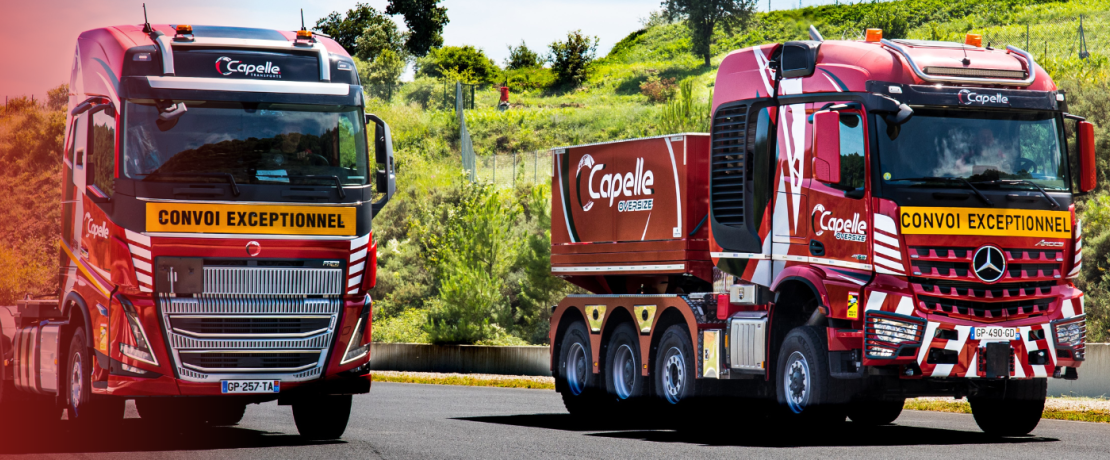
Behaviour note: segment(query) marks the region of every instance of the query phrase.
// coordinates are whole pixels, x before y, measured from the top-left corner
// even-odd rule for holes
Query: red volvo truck
[[[823,41],[815,30],[809,40],[759,46],[732,52],[720,64],[714,89],[711,133],[675,135],[554,149],[551,272],[593,293],[569,296],[553,307],[550,337],[555,384],[571,414],[597,414],[645,397],[672,404],[732,396],[775,403],[787,417],[803,422],[885,424],[897,419],[908,396],[967,396],[980,429],[998,435],[1026,434],[1037,426],[1043,409],[1048,378],[1074,379],[1085,356],[1084,295],[1072,284],[1080,269],[1081,233],[1072,198],[1096,187],[1092,125],[1067,112],[1066,98],[1030,54],[1013,47],[1002,50],[957,43],[881,39],[871,30],[867,41]]]
[[[367,293],[375,281],[376,248],[371,237],[371,220],[395,191],[391,139],[387,123],[365,112],[363,94],[353,60],[335,41],[304,30],[295,32],[228,27],[147,24],[107,27],[80,34],[72,66],[64,151],[60,291],[58,298],[20,301],[17,306],[0,307],[1,401],[7,421],[59,419],[64,408],[71,423],[109,427],[123,418],[125,400],[133,399],[142,418],[161,423],[228,425],[239,423],[247,404],[274,400],[291,406],[299,433],[310,438],[339,438],[347,425],[353,395],[369,392],[370,298]]]

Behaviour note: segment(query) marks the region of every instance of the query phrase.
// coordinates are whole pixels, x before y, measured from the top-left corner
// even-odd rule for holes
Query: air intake
[[[742,104],[719,108],[714,116],[711,141],[711,203],[714,219],[719,223],[734,227],[744,227],[744,220],[745,153],[747,134],[747,125],[746,120],[748,109],[747,104]]]
[[[924,69],[925,73],[932,75],[980,78],[1005,78],[1018,80],[1026,78],[1026,72],[1022,70],[979,69],[974,68],[952,67],[941,67],[931,66]]]

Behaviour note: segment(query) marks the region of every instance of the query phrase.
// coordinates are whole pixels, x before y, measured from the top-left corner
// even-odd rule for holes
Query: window
[[[848,191],[862,191],[864,186],[865,168],[865,140],[862,119],[858,113],[842,113],[839,118],[840,122],[840,153],[841,157],[840,172],[840,181],[837,185],[838,188]]]
[[[97,186],[105,195],[112,196],[114,192],[115,163],[116,122],[114,117],[102,110],[95,113],[92,117],[92,124],[90,138],[92,147],[89,153],[89,167],[87,171],[89,184]]]
[[[74,131],[72,144],[74,165],[82,168],[85,163],[85,155],[87,148],[88,135],[87,126],[87,114],[81,114],[76,119],[74,123],[75,127]]]

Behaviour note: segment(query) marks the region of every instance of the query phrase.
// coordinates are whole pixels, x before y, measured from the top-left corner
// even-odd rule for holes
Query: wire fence
[[[552,167],[552,154],[550,150],[517,153],[477,157],[476,162],[478,180],[491,183],[500,187],[515,187],[524,184],[541,184],[550,182]]]
[[[1105,56],[1110,45],[1110,12],[1102,12],[1094,14],[1081,16],[1077,19],[1046,23],[1004,26],[988,28],[983,31],[983,43],[999,49],[1009,44],[1021,48],[1042,59],[1077,57],[1081,59],[1087,59],[1094,55]]]

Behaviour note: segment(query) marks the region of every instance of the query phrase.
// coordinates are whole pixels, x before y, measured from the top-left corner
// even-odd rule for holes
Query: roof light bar
[[[870,28],[866,30],[866,42],[879,42],[883,40],[883,33],[882,29]]]
[[[1006,47],[1008,53],[1015,55],[1024,61],[1025,71],[1025,78],[1020,79],[987,77],[981,77],[949,75],[940,75],[923,71],[915,62],[906,49],[890,40],[883,39],[879,42],[884,46],[902,55],[908,65],[919,79],[932,83],[941,83],[992,84],[1011,86],[1030,86],[1034,81],[1036,76],[1035,71],[1036,65],[1032,56],[1023,50],[1010,45]],[[954,69],[952,68],[936,68],[930,67],[930,70],[939,69]],[[988,70],[998,72],[1002,70]],[[966,69],[970,71],[979,69]]]
[[[982,35],[980,34],[967,33],[965,37],[965,44],[972,46],[978,47],[982,47]]]

